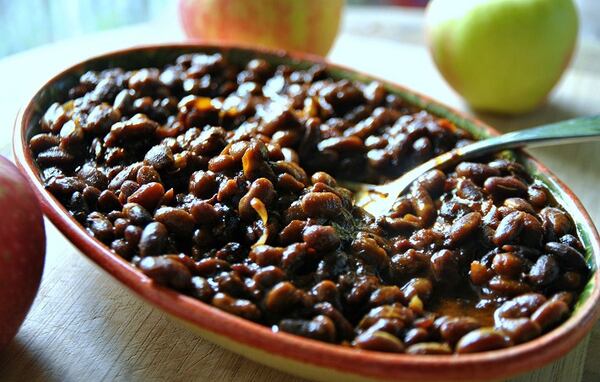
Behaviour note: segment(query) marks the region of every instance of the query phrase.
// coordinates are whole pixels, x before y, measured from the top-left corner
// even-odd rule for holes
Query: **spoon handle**
[[[518,148],[526,146],[544,146],[600,139],[600,116],[591,116],[572,119],[509,133],[476,142],[448,152],[432,159],[406,173],[398,179],[377,188],[388,195],[388,200],[394,200],[421,175],[430,170],[436,169],[448,163],[458,160],[464,160],[512,148]],[[392,206],[383,207],[386,211]]]
[[[592,139],[600,139],[600,116],[591,116],[562,121],[528,129],[512,132],[480,141],[474,143],[459,149],[458,155],[465,159],[500,151],[505,149],[529,146],[544,146],[585,141]]]

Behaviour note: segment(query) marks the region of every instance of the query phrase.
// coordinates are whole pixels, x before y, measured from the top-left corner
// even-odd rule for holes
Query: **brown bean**
[[[531,204],[537,208],[541,208],[545,206],[548,200],[548,196],[546,188],[538,184],[534,184],[528,187],[528,199]]]
[[[480,324],[476,319],[469,317],[443,317],[435,321],[438,325],[440,334],[443,340],[452,345],[456,344],[462,337],[471,331],[480,328]]]
[[[62,197],[66,197],[71,196],[74,192],[81,191],[85,188],[85,183],[78,178],[74,177],[70,177],[59,176],[50,179],[46,184],[47,189],[54,194]]]
[[[276,195],[275,189],[272,183],[267,178],[259,178],[253,181],[248,191],[240,200],[238,205],[239,217],[245,220],[251,220],[257,218],[257,213],[251,205],[251,200],[256,198],[262,201],[265,206],[268,206],[272,202]]]
[[[430,336],[427,330],[418,327],[407,330],[405,334],[403,341],[405,345],[410,346],[418,343],[422,343],[428,340]]]
[[[204,278],[200,276],[194,276],[191,280],[191,295],[196,298],[200,300],[209,303],[215,292],[212,287],[210,283]]]
[[[205,201],[195,200],[190,207],[190,212],[197,224],[202,224],[207,225],[211,224],[215,222],[219,219],[219,213],[215,207],[211,204]]]
[[[425,189],[421,186],[417,186],[412,188],[411,193],[412,196],[411,201],[416,215],[420,218],[427,224],[435,219],[436,214],[436,210],[432,200],[430,196]]]
[[[178,290],[183,290],[189,288],[191,285],[191,274],[187,267],[181,262],[170,257],[160,256],[156,257],[150,256],[144,258],[139,264],[140,270],[155,281],[160,284],[172,287]]]
[[[459,265],[459,259],[455,252],[445,249],[443,249],[433,254],[431,258],[431,266],[435,280],[438,282],[443,283],[454,284],[458,282],[460,278]]]
[[[151,222],[143,230],[138,244],[140,255],[141,257],[156,256],[162,254],[166,247],[168,238],[168,231],[164,224],[157,222]]]
[[[507,335],[512,341],[515,344],[523,343],[537,337],[541,334],[541,328],[537,323],[528,318],[517,318],[513,319],[503,319],[495,325],[496,329],[501,331]]]
[[[294,305],[299,302],[299,292],[293,284],[284,280],[275,285],[267,294],[265,298],[265,306],[268,311],[275,314],[282,314],[294,308]]]
[[[212,299],[211,303],[218,308],[227,312],[244,318],[250,320],[255,321],[259,319],[262,314],[256,305],[250,301],[245,299],[236,299],[224,293],[216,293]]]
[[[157,145],[150,149],[146,154],[144,158],[144,163],[147,165],[152,166],[158,171],[167,170],[173,167],[175,162],[173,154],[171,150],[168,146],[162,145]]]
[[[505,348],[511,345],[510,339],[502,333],[491,328],[483,328],[475,330],[468,333],[459,340],[456,346],[456,353],[463,354],[487,351]]]
[[[553,256],[545,255],[541,255],[536,261],[531,268],[528,274],[528,279],[533,283],[538,286],[545,286],[550,284],[556,280],[559,276],[560,270],[558,263]]]
[[[273,266],[268,266],[258,270],[253,276],[252,279],[258,284],[260,288],[265,289],[271,287],[281,281],[285,278],[285,274],[281,268]]]
[[[124,237],[125,239],[128,243],[129,244],[133,246],[137,246],[140,240],[142,232],[142,229],[139,227],[134,225],[131,225],[127,226],[124,232]]]
[[[446,175],[441,171],[436,169],[429,171],[420,177],[417,181],[429,194],[433,198],[440,196],[444,189],[446,179]]]
[[[101,241],[105,243],[110,243],[113,238],[113,224],[102,214],[98,212],[93,212],[87,216],[86,224],[88,229],[92,234],[96,238]]]
[[[538,293],[527,293],[509,300],[500,306],[494,313],[494,319],[497,325],[504,319],[513,319],[525,317],[526,318],[530,317],[533,312],[546,302],[546,297]]]
[[[117,197],[112,191],[108,190],[103,190],[100,194],[98,198],[98,208],[102,211],[109,212],[107,211],[121,210],[122,205]]]
[[[468,179],[461,179],[458,184],[456,194],[459,198],[475,201],[481,200],[483,197],[483,193],[480,187],[475,184],[475,183]]]
[[[473,261],[470,266],[469,276],[474,285],[482,285],[486,283],[493,277],[493,273],[485,266],[478,261]]]
[[[523,226],[519,240],[522,245],[533,248],[539,248],[543,245],[544,231],[540,222],[535,216],[526,212],[523,221]]]
[[[242,166],[245,177],[250,180],[253,180],[260,177],[272,178],[273,171],[267,162],[268,156],[268,151],[265,145],[259,140],[253,139],[247,149],[242,158]]]
[[[569,307],[563,301],[557,300],[549,300],[538,308],[531,316],[531,320],[535,323],[540,326],[543,331],[546,331],[556,326],[564,320],[569,315]]]
[[[513,176],[499,177],[494,176],[486,179],[484,183],[484,190],[490,195],[499,200],[509,197],[518,197],[526,195],[528,189],[527,185],[517,178]]]
[[[34,154],[38,154],[53,147],[58,146],[60,142],[60,138],[55,135],[42,133],[34,136],[30,139],[29,144],[30,148]]]
[[[384,286],[375,290],[371,295],[369,299],[369,305],[374,307],[376,306],[387,305],[392,304],[397,302],[401,303],[405,301],[405,297],[403,292],[396,286]]]
[[[150,119],[145,114],[136,114],[131,119],[113,124],[109,133],[105,136],[104,141],[105,146],[110,147],[117,146],[123,142],[128,141],[132,141],[139,138],[143,138],[154,134],[155,130],[159,127],[158,123]]]
[[[153,211],[156,208],[163,197],[165,192],[163,185],[161,183],[152,182],[143,185],[139,188],[127,198],[127,202],[132,203],[136,203],[140,205],[149,211]]]
[[[181,238],[188,238],[192,236],[195,223],[193,216],[183,209],[170,207],[161,207],[154,213],[154,219],[159,222],[163,223],[166,227],[168,231]]]
[[[44,131],[49,131],[55,133],[59,132],[62,127],[69,119],[63,105],[60,105],[57,101],[50,106],[44,114],[40,122],[41,126]]]
[[[136,203],[128,203],[123,206],[123,212],[128,219],[129,219],[131,223],[140,226],[144,226],[153,221],[152,216],[145,208],[140,205]]]
[[[464,162],[460,162],[456,167],[456,171],[457,175],[463,177],[468,178],[472,180],[476,183],[480,185],[487,179],[491,177],[496,177],[500,175],[500,171],[488,165],[480,163]]]
[[[279,322],[278,326],[279,330],[309,338],[327,342],[334,342],[336,335],[335,326],[330,318],[320,315],[311,320],[293,319],[285,319]]]
[[[358,257],[364,261],[365,263],[373,266],[377,269],[383,269],[388,266],[389,262],[388,256],[384,248],[380,247],[375,239],[365,236],[360,236],[352,242],[351,247]]]
[[[189,183],[189,191],[194,195],[199,198],[209,198],[213,196],[217,191],[218,185],[215,174],[211,171],[197,171],[192,174]]]
[[[306,186],[291,175],[287,173],[285,173],[278,175],[277,180],[277,188],[281,189],[285,191],[300,192]]]
[[[199,260],[196,264],[196,272],[203,277],[207,277],[223,271],[229,270],[231,268],[229,263],[225,260],[214,258],[204,258],[206,259]]]
[[[517,210],[525,212],[529,214],[534,214],[536,213],[531,204],[524,199],[522,198],[515,197],[511,198],[508,198],[504,200],[504,206]]]
[[[568,245],[573,248],[581,252],[585,252],[585,248],[581,242],[578,238],[571,234],[568,234],[561,236],[559,241],[564,244]]]
[[[313,184],[320,183],[324,183],[329,186],[334,187],[338,186],[336,181],[332,176],[325,172],[320,171],[322,172],[315,172],[311,177],[311,183]]]
[[[556,242],[548,242],[545,246],[545,250],[549,253],[555,255],[560,264],[568,268],[583,271],[587,271],[588,269],[587,263],[583,254],[568,245]]]
[[[352,152],[352,153],[365,151],[365,147],[363,141],[359,137],[353,136],[349,136],[347,137],[334,137],[323,140],[317,146],[320,151],[329,150],[333,150],[339,152]]]
[[[253,247],[248,256],[251,260],[260,266],[279,265],[281,261],[284,252],[283,248],[279,247],[273,247],[266,245],[261,245]]]
[[[108,186],[109,189],[114,191],[120,189],[124,182],[128,180],[132,180],[136,179],[137,173],[143,165],[140,163],[133,163],[123,169],[112,178]]]
[[[452,225],[449,232],[448,236],[450,241],[452,245],[456,245],[462,242],[469,237],[474,234],[479,227],[481,223],[482,217],[479,212],[471,212],[455,220]]]
[[[515,280],[509,279],[499,276],[494,276],[488,283],[489,288],[496,293],[502,296],[514,296],[525,293],[530,291],[531,288],[526,284],[522,282]]]
[[[552,296],[550,300],[555,300],[564,302],[568,307],[572,306],[575,301],[575,297],[573,293],[569,292],[559,292]]]
[[[75,157],[71,154],[59,147],[51,147],[46,150],[41,152],[37,155],[36,160],[41,166],[48,167],[52,166],[64,169],[71,167],[75,161]]]
[[[392,352],[399,353],[404,351],[404,346],[401,340],[389,333],[382,331],[365,331],[355,338],[352,344],[360,349],[387,352]]]
[[[510,278],[514,278],[518,277],[521,273],[523,269],[523,260],[518,256],[513,253],[500,253],[495,255],[493,259],[492,268],[496,273],[502,276]]]
[[[137,173],[136,178],[136,182],[141,185],[154,182],[160,183],[161,181],[160,175],[158,173],[152,166],[147,166],[145,165],[140,167]]]
[[[406,350],[406,354],[421,355],[444,355],[452,353],[452,349],[446,343],[430,342],[422,342],[411,345]]]
[[[545,228],[546,236],[549,240],[556,241],[562,236],[569,233],[573,230],[573,225],[568,215],[557,208],[551,207],[546,207],[540,211],[539,215],[542,221],[543,228]]]
[[[110,245],[111,250],[112,250],[117,254],[122,257],[129,260],[132,257],[133,253],[134,247],[128,243],[125,239],[115,239],[117,240],[112,241]]]
[[[303,239],[306,244],[317,251],[322,252],[332,251],[336,249],[340,246],[341,242],[335,229],[330,226],[313,225],[305,228],[303,232]]]
[[[284,245],[288,245],[303,240],[303,231],[306,226],[306,222],[299,220],[292,220],[288,225],[281,230],[279,237],[280,242]]]
[[[425,278],[413,278],[408,282],[401,288],[404,294],[407,301],[410,301],[414,296],[418,296],[421,300],[425,301],[429,299],[433,290],[433,286],[430,280]]]
[[[341,199],[335,194],[331,192],[312,192],[303,196],[301,200],[303,211],[310,217],[316,218],[321,217],[332,219],[339,215],[342,205]]]
[[[514,211],[509,214],[502,219],[499,224],[495,232],[493,239],[494,243],[498,246],[500,246],[516,241],[524,225],[525,213],[518,211]]]

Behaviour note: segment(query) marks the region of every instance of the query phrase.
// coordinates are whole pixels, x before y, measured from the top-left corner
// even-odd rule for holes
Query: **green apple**
[[[434,0],[429,4],[426,14],[427,41],[435,63],[446,80],[475,109],[492,112],[514,114],[530,111],[543,102],[568,65],[576,43],[578,26],[578,16],[572,0]]]

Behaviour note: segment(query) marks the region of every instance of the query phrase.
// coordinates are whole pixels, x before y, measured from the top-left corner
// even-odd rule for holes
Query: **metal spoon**
[[[383,215],[390,210],[398,197],[416,180],[425,173],[431,170],[476,157],[512,148],[518,148],[526,146],[544,146],[585,141],[592,139],[600,139],[600,116],[592,116],[573,119],[513,132],[483,140],[455,149],[434,158],[420,165],[394,180],[382,185],[374,185],[352,182],[340,182],[341,185],[354,191],[355,204],[363,208],[376,217]]]

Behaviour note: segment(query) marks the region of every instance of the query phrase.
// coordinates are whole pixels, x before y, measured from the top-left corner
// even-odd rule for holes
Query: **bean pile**
[[[379,182],[398,175],[436,155],[470,142],[472,137],[449,122],[411,106],[376,82],[366,84],[331,78],[325,67],[316,65],[304,71],[255,59],[239,67],[218,54],[185,54],[166,67],[126,71],[120,68],[86,72],[60,103],[50,105],[40,122],[40,132],[29,141],[46,186],[90,233],[158,283],[194,297],[223,310],[282,331],[322,341],[371,350],[417,354],[471,353],[507,347],[538,337],[565,321],[590,273],[571,217],[557,205],[545,187],[534,182],[519,163],[496,158],[461,163],[446,173],[435,169],[419,179],[386,216],[376,219],[354,205],[352,192],[337,185],[339,179]]]

